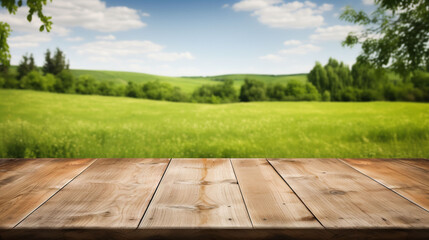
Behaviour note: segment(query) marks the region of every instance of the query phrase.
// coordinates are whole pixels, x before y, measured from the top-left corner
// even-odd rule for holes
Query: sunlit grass
[[[376,102],[364,103],[284,102],[241,103],[220,105],[177,103],[126,98],[58,94],[20,90],[0,90],[0,157],[425,157],[429,157],[429,105],[421,103]]]

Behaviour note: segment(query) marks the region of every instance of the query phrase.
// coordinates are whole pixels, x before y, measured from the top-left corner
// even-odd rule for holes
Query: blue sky
[[[33,53],[39,66],[43,64],[43,55],[47,48],[53,49],[58,47],[64,50],[73,69],[95,69],[131,71],[174,76],[210,75],[241,73],[284,74],[308,72],[316,61],[326,62],[330,55],[351,65],[360,51],[359,46],[353,49],[341,47],[341,41],[349,31],[360,31],[359,26],[353,26],[338,19],[341,9],[347,5],[368,11],[373,10],[372,0],[343,0],[331,1],[327,0],[299,1],[272,0],[84,0],[54,0],[45,8],[45,13],[53,17],[54,26],[51,33],[40,33],[36,30],[40,24],[37,20],[31,23],[25,21],[26,8],[22,8],[15,16],[7,14],[4,10],[0,11],[0,19],[11,24],[13,32],[9,40],[12,56],[12,63],[17,64],[24,53]]]

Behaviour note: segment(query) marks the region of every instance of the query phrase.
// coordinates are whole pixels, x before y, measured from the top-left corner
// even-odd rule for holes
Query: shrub
[[[340,99],[337,100],[344,101],[355,101],[359,100],[360,96],[360,92],[358,89],[351,87],[347,87],[339,92]]]
[[[57,76],[56,82],[54,87],[56,92],[65,93],[70,93],[74,92],[74,77],[70,70],[62,70]]]
[[[115,84],[111,82],[107,82],[103,81],[104,82],[99,83],[97,88],[97,92],[99,95],[108,96],[116,96],[115,85]]]
[[[267,91],[267,95],[270,100],[281,101],[309,101],[320,100],[320,95],[314,85],[310,83],[301,83],[297,81],[290,81],[287,85],[278,83],[268,86]]]
[[[82,75],[76,80],[75,87],[75,92],[79,94],[95,94],[97,93],[98,85],[97,81],[91,76],[83,75]]]
[[[266,100],[266,88],[264,82],[253,80],[245,79],[245,81],[240,90],[240,95],[239,97],[240,101],[244,102],[255,101],[262,101]]]
[[[420,89],[414,88],[412,84],[410,83],[405,84],[401,83],[402,84],[389,84],[385,86],[384,91],[384,95],[387,100],[394,101],[423,101],[427,95]]]
[[[31,72],[27,74],[28,75],[22,77],[20,85],[21,88],[25,89],[29,89],[46,91],[48,88],[46,80],[38,71],[31,71]]]
[[[133,82],[129,81],[126,87],[125,92],[125,96],[130,97],[137,98],[142,96],[141,91],[137,84]]]
[[[192,95],[192,99],[197,102],[208,103],[226,103],[233,102],[237,101],[237,93],[233,86],[233,80],[225,80],[222,84],[210,85],[203,85],[195,90]]]
[[[381,90],[375,89],[363,89],[360,94],[360,101],[377,101],[384,100],[384,98]]]
[[[411,81],[415,87],[420,88],[429,87],[429,74],[428,72],[418,71],[417,72],[416,71],[411,79]]]

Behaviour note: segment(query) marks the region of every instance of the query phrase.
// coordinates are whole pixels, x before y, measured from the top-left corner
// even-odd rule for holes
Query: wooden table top
[[[24,238],[43,239],[101,239],[174,238],[205,237],[245,239],[267,238],[274,239],[288,237],[297,239],[326,238],[347,239],[367,237],[378,238],[427,238],[429,234],[429,160],[422,159],[223,159],[138,159],[0,159],[0,239],[20,239]]]

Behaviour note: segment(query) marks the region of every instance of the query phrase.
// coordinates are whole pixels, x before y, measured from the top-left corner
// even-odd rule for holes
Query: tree
[[[45,61],[44,65],[42,69],[44,73],[45,74],[50,73],[56,75],[60,74],[63,70],[67,70],[69,69],[69,65],[66,61],[66,57],[64,53],[58,48],[57,48],[54,54],[55,55],[51,57],[51,53],[49,49],[48,48],[45,54]]]
[[[329,81],[325,68],[318,62],[317,61],[315,66],[310,72],[307,76],[309,82],[310,82],[317,88],[319,92],[324,92],[322,91],[328,88]]]
[[[0,65],[2,68],[6,68],[3,66],[8,66],[10,61],[11,55],[10,56],[9,46],[7,42],[7,38],[9,37],[11,31],[10,27],[7,23],[0,21]]]
[[[0,75],[6,76],[7,74],[8,76],[9,71],[9,67],[11,66],[1,63],[0,64]]]
[[[427,68],[429,64],[429,24],[429,0],[374,0],[378,7],[376,11],[369,15],[363,11],[358,12],[348,6],[341,15],[340,19],[363,26],[365,29],[359,33],[350,33],[343,42],[343,46],[348,46],[352,47],[358,44],[362,44],[362,52],[357,59],[362,62],[367,62],[375,67],[380,68],[390,65],[394,71],[400,74],[404,79],[411,73],[417,70]]]
[[[36,14],[40,20],[41,20],[42,24],[39,29],[42,33],[45,29],[48,33],[51,29],[52,24],[50,16],[45,16],[43,13],[43,7],[47,4],[47,0],[26,0],[26,4],[29,9],[27,16],[27,19],[30,23],[34,14]],[[11,30],[10,26],[7,22],[0,21],[0,65],[10,65],[10,60],[11,54],[10,56],[9,46],[7,42],[7,38],[9,37]],[[16,14],[19,7],[22,7],[24,0],[1,0],[1,7],[6,8],[9,14]]]
[[[352,67],[351,73],[353,77],[353,86],[357,88],[364,89],[376,89],[382,87],[388,80],[387,72],[383,69],[376,69],[367,63],[357,61]]]
[[[24,55],[21,61],[18,66],[17,70],[18,74],[17,78],[20,79],[21,79],[25,76],[32,71],[37,71],[37,67],[34,60],[33,54],[31,54],[29,58],[27,54],[25,55]]]

